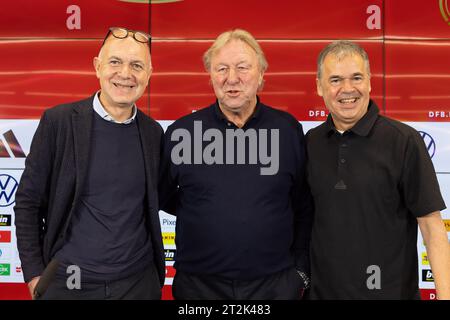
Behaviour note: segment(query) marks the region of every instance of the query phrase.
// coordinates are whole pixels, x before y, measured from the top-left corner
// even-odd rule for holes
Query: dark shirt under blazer
[[[19,187],[16,194],[15,219],[18,249],[26,282],[41,274],[49,262],[64,243],[66,233],[72,216],[79,205],[88,169],[89,155],[94,114],[92,97],[84,100],[55,107],[45,111],[34,136]],[[137,117],[144,160],[146,179],[146,193],[144,209],[146,216],[146,227],[150,234],[154,253],[153,260],[157,268],[162,287],[165,275],[164,256],[158,210],[158,201],[157,184],[161,142],[163,131],[159,124],[138,110]]]

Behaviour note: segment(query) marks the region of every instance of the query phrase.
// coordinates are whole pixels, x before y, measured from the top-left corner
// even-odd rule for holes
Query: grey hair
[[[320,53],[318,57],[317,64],[317,78],[321,80],[323,62],[328,55],[334,55],[339,59],[345,57],[349,55],[358,54],[363,60],[365,64],[369,77],[370,77],[370,65],[368,56],[366,52],[362,47],[355,43],[350,41],[344,40],[339,40],[331,43],[324,48]]]
[[[211,59],[214,54],[224,46],[228,43],[233,40],[239,40],[245,43],[251,47],[255,52],[258,58],[259,66],[261,72],[265,72],[268,67],[268,63],[265,57],[264,53],[262,49],[254,37],[248,32],[242,29],[234,29],[225,32],[219,35],[214,42],[210,48],[204,53],[203,57],[203,61],[205,69],[210,73],[211,63]]]

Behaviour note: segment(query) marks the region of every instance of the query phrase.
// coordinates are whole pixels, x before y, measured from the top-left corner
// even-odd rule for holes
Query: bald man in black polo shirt
[[[325,123],[307,133],[308,177],[315,204],[315,213],[311,243],[311,264],[311,299],[419,299],[417,260],[417,223],[420,228],[426,245],[439,299],[450,299],[450,249],[444,225],[439,211],[445,209],[432,163],[420,135],[411,127],[380,115],[378,107],[370,98],[370,69],[367,54],[360,46],[348,41],[338,41],[327,46],[321,53],[318,60],[317,90],[330,113]]]

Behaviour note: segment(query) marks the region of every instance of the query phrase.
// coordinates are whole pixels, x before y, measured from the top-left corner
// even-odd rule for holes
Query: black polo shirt
[[[417,248],[417,218],[445,208],[433,166],[422,138],[414,129],[400,122],[381,116],[375,103],[371,100],[367,113],[353,128],[341,134],[335,130],[331,116],[321,125],[307,133],[308,167],[308,179],[314,199],[315,211],[311,244],[312,283],[311,298],[316,299],[406,299],[419,298]],[[367,282],[377,284],[372,276],[377,274],[371,266],[379,267],[381,289],[368,289]]]
[[[195,140],[194,122],[201,123],[203,132],[211,128],[218,129],[225,137],[227,129],[239,129],[224,117],[217,103],[175,121],[168,129],[165,135],[164,157],[163,161],[166,165],[162,172],[160,193],[162,209],[177,216],[176,231],[177,258],[175,264],[177,270],[199,275],[213,275],[234,280],[250,280],[272,274],[295,265],[298,269],[309,273],[309,242],[312,219],[311,196],[306,182],[305,167],[305,152],[306,147],[302,127],[295,118],[285,112],[274,109],[263,104],[258,102],[256,111],[242,129],[246,133],[253,128],[257,133],[266,130],[269,141],[274,129],[279,131],[279,164],[277,174],[261,175],[261,165],[248,162],[249,143],[245,143],[246,163],[210,164],[174,164],[169,156],[178,141],[171,141],[172,134],[178,129],[186,129]],[[273,150],[272,141],[269,145],[258,139],[258,153],[262,143]],[[222,157],[226,158],[228,150],[224,148]],[[203,148],[211,143],[204,141]],[[174,196],[167,201],[169,195]]]

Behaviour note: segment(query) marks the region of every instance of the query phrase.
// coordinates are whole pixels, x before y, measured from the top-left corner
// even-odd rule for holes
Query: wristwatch
[[[309,289],[310,287],[310,280],[308,276],[303,272],[298,270],[296,270],[298,274],[301,278],[304,284],[304,289]]]

